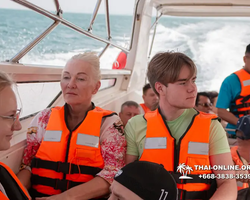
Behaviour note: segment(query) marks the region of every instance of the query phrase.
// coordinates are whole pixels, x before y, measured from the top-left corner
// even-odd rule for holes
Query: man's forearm
[[[95,177],[95,178],[88,182],[70,189],[71,190],[65,191],[69,194],[66,195],[71,198],[68,199],[81,200],[86,200],[94,198],[99,197],[105,196],[109,194],[109,189],[110,185],[107,181],[100,177]]]
[[[20,181],[27,190],[31,187],[31,180],[30,182],[31,176],[31,172],[29,170],[25,169],[21,170],[20,172],[18,172],[17,176]]]
[[[237,188],[237,185],[235,179],[231,179],[233,180],[227,180],[222,183],[218,188],[210,200],[236,200],[237,196],[237,191],[236,193]]]
[[[231,124],[236,125],[238,121],[238,118],[232,113],[226,110],[227,109],[218,108],[218,116],[225,121]]]

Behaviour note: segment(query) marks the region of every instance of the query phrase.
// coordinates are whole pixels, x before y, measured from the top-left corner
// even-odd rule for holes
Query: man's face
[[[156,109],[158,105],[159,100],[158,97],[152,89],[153,88],[149,88],[143,96],[143,99],[146,106],[152,110]]]
[[[134,106],[130,106],[124,105],[126,106],[123,106],[122,110],[119,114],[120,117],[124,125],[125,126],[130,118],[134,117],[135,116],[140,114],[139,106],[138,108]]]
[[[245,70],[247,70],[250,74],[250,53],[246,53],[243,59],[244,59],[245,67],[244,66]]]
[[[199,98],[198,105],[196,107],[197,110],[200,111],[207,113],[211,113],[212,109],[212,104],[209,98],[205,96],[200,95]]]
[[[196,78],[196,74],[193,74],[190,79],[190,68],[184,65],[181,70],[178,78],[176,82],[172,83],[168,83],[167,86],[163,85],[159,85],[158,89],[157,90],[160,95],[160,101],[162,105],[165,105],[169,107],[180,109],[192,108],[195,106],[195,102],[197,93],[197,88],[195,82]]]
[[[118,182],[114,180],[110,188],[112,192],[112,193],[108,200],[142,200],[142,198],[141,198],[136,194]]]

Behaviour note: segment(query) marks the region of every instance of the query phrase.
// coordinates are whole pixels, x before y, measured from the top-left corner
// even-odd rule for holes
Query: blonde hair
[[[160,52],[162,53],[157,53],[151,60],[149,63],[148,67],[147,76],[151,86],[155,93],[159,96],[159,93],[156,91],[155,86],[155,82],[159,82],[167,86],[168,83],[173,83],[177,81],[181,70],[184,65],[186,65],[190,70],[190,75],[189,80],[195,73],[196,75],[196,67],[194,63],[189,57],[182,53],[178,52]]]
[[[94,52],[86,52],[84,53],[75,55],[68,61],[73,60],[82,60],[87,62],[91,64],[93,72],[94,78],[96,81],[100,81],[101,77],[100,64],[100,60],[96,53]]]
[[[12,86],[14,83],[14,82],[8,74],[2,71],[0,71],[0,91],[4,89],[4,88],[8,86]]]

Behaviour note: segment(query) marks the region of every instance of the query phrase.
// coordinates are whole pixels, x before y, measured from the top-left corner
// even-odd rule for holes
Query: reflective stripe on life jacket
[[[84,120],[72,131],[69,130],[65,122],[65,106],[61,108],[53,108],[50,117],[43,140],[35,157],[32,161],[32,175],[31,180],[33,189],[42,194],[51,195],[58,194],[70,188],[89,181],[94,178],[94,176],[102,170],[104,166],[104,162],[101,153],[99,140],[100,136],[100,129],[103,117],[107,117],[116,114],[111,111],[107,111],[100,108],[96,107],[88,112]]]
[[[240,70],[235,72],[235,73],[238,77],[241,84],[241,92],[239,96],[235,100],[235,106],[231,106],[229,111],[236,115],[239,115],[239,117],[250,114],[250,74],[246,71],[243,69]],[[234,110],[237,109],[237,111]]]
[[[149,161],[161,164],[170,172],[171,172],[177,183],[177,186],[179,190],[179,199],[185,200],[190,199],[208,199],[214,192],[216,183],[215,178],[213,181],[201,178],[199,174],[211,174],[209,155],[209,137],[211,120],[217,118],[217,116],[200,112],[194,116],[187,130],[180,139],[177,146],[175,140],[172,136],[165,119],[158,108],[156,111],[147,113],[144,116],[147,121],[147,128],[145,146],[140,160]],[[192,179],[183,179],[185,170]],[[205,167],[208,169],[202,170],[194,167],[197,165]],[[213,182],[213,187],[210,187]]]
[[[238,149],[238,146],[235,146],[231,148],[231,153],[234,163],[240,167],[244,166],[243,165],[243,163],[240,157],[239,156],[237,149]],[[240,181],[237,181],[237,186],[238,190],[245,189],[243,188],[248,188],[248,186],[249,188],[248,183],[244,183]]]
[[[140,105],[143,109],[145,114],[146,113],[152,111],[143,103],[142,103]]]
[[[2,185],[8,197],[6,197],[0,190],[0,199],[3,200],[30,200],[30,198],[27,192],[24,187],[14,173],[8,166],[3,163],[0,162],[0,182]]]

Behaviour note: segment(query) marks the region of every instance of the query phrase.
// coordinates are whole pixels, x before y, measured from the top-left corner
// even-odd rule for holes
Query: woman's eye
[[[83,78],[77,78],[77,80],[82,81],[86,80]]]
[[[63,77],[63,79],[69,79],[69,77]]]

